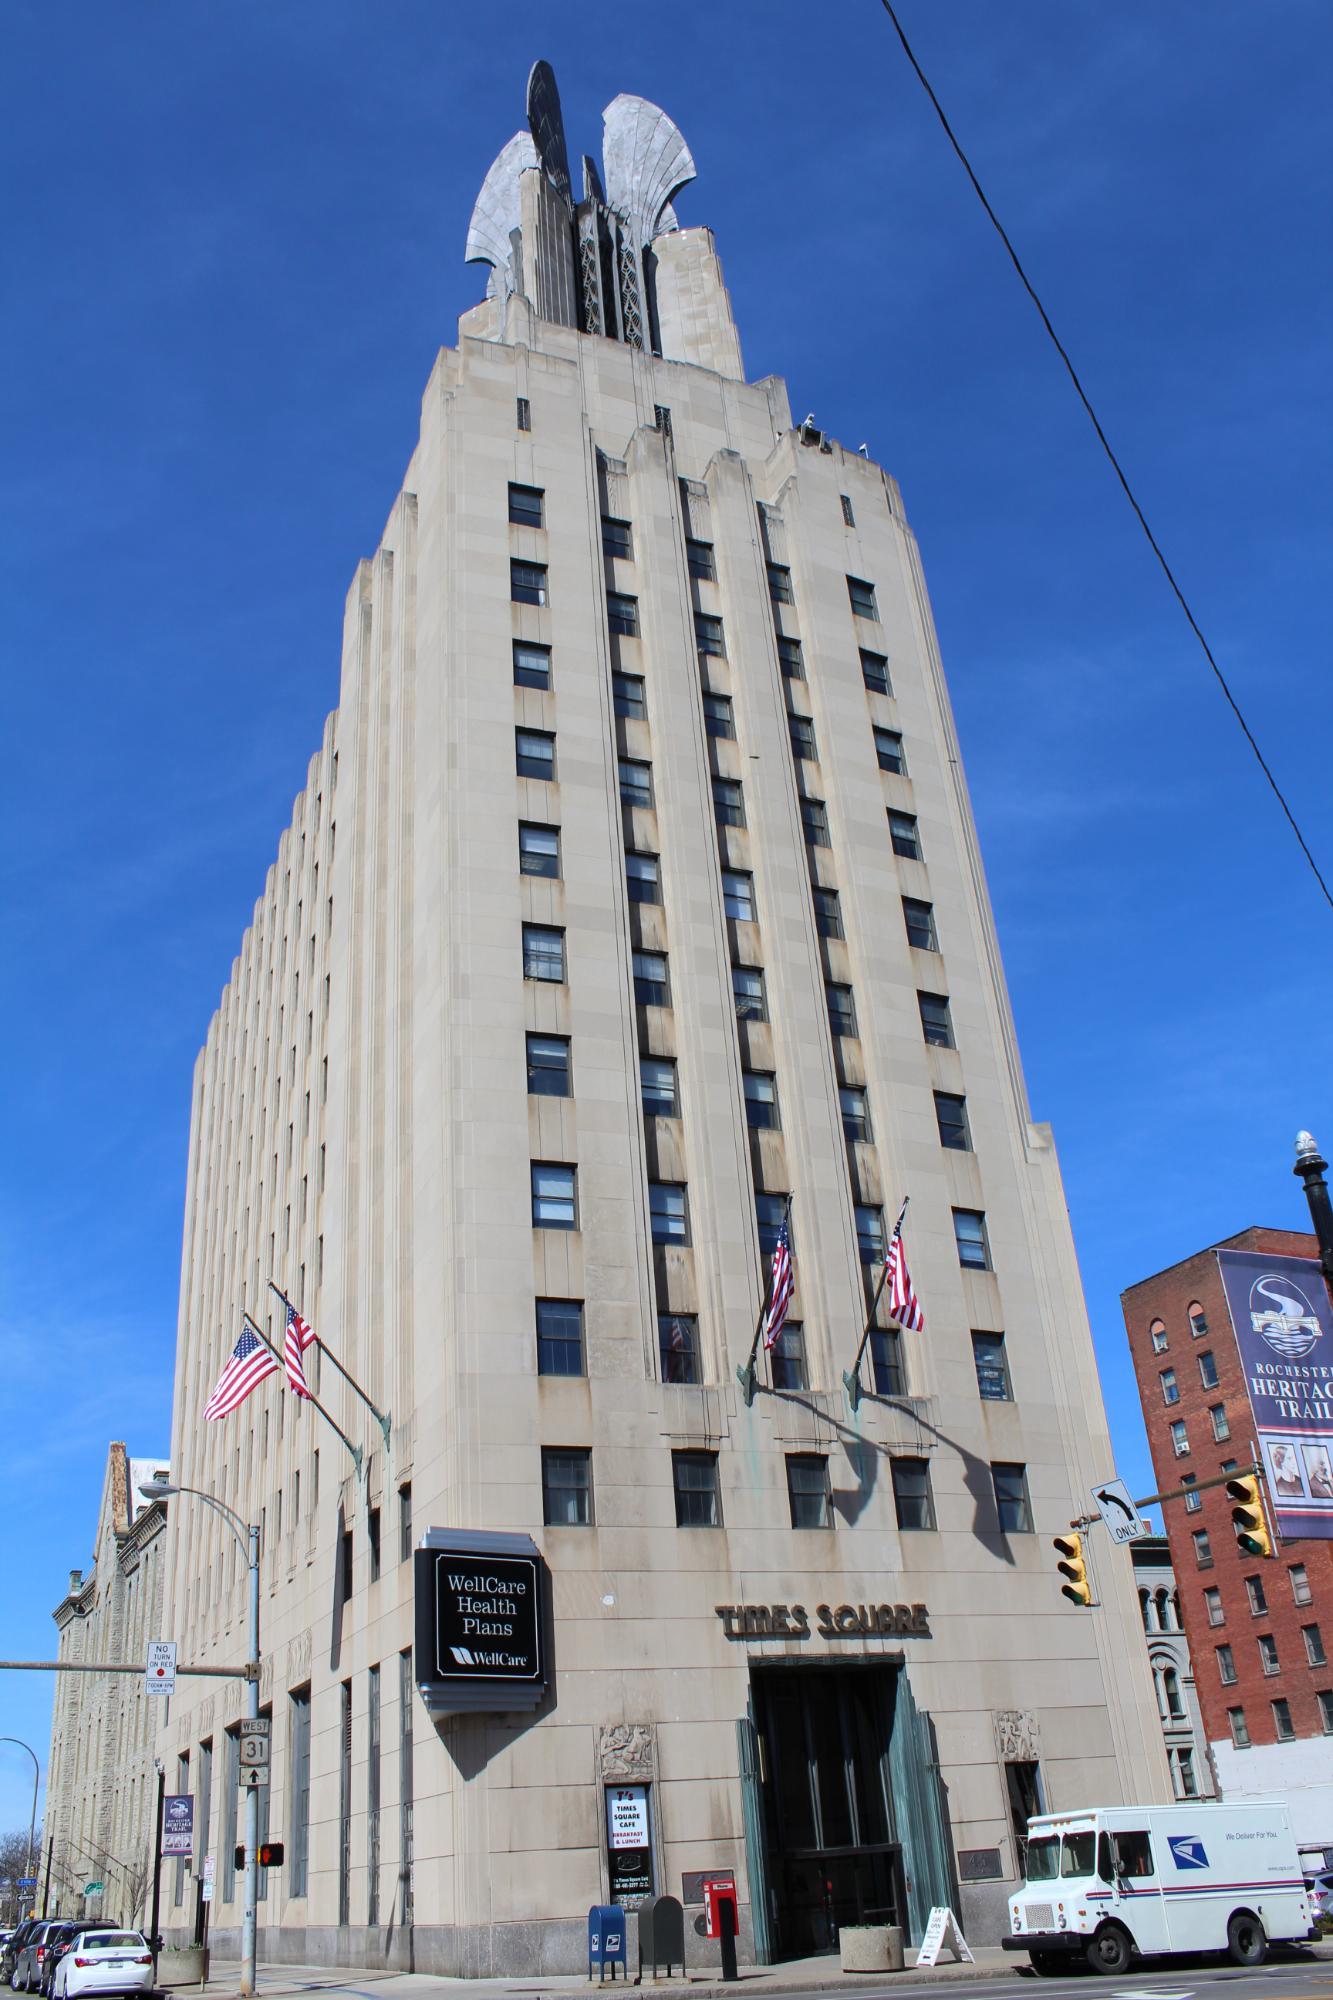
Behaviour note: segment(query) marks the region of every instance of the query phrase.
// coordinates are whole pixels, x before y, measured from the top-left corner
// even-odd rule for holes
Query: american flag
[[[287,1313],[284,1346],[284,1364],[288,1381],[293,1391],[300,1397],[309,1398],[311,1393],[305,1375],[303,1361],[304,1350],[316,1339],[312,1328],[300,1316],[290,1301],[285,1301]]]
[[[908,1269],[902,1235],[903,1224],[908,1204],[904,1201],[885,1255],[884,1286],[892,1319],[906,1331],[925,1332],[925,1317]]]
[[[278,1369],[278,1359],[246,1324],[204,1408],[204,1418],[211,1421],[222,1419],[235,1409],[261,1381]]]
[[[778,1340],[786,1321],[794,1290],[794,1268],[790,1250],[788,1214],[784,1213],[772,1254],[769,1288],[769,1298],[763,1336],[765,1348],[771,1350]]]

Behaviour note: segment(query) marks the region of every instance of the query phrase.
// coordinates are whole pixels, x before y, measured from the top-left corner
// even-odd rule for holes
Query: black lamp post
[[[1328,1163],[1321,1155],[1313,1135],[1306,1130],[1297,1134],[1295,1174],[1302,1180],[1318,1245],[1320,1266],[1326,1279],[1333,1285],[1333,1200],[1324,1177]]]

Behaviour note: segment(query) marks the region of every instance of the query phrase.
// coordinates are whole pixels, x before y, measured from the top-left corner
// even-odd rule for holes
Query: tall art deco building
[[[671,1891],[694,1913],[704,1873],[735,1875],[744,1951],[772,1957],[828,1946],[839,1923],[901,1919],[918,1938],[931,1904],[954,1904],[976,1938],[997,1935],[1028,1809],[1170,1794],[1128,1565],[1105,1564],[1097,1613],[1062,1601],[1050,1546],[1112,1459],[1051,1135],[1032,1123],[920,560],[895,483],[876,465],[793,421],[782,381],[749,382],[711,234],[678,225],[670,203],[695,170],[672,120],[637,96],[607,108],[602,158],[572,182],[553,77],[536,66],[528,122],[485,176],[466,249],[492,276],[426,385],[419,440],[377,552],[357,569],[347,602],[340,692],[196,1066],[172,1458],[181,1478],[263,1523],[263,1700],[274,1742],[266,1822],[287,1858],[264,1882],[260,1949],[286,1958],[514,1972],[581,1965],[589,1905]],[[191,1791],[216,1868],[214,1938],[237,1928],[237,1684],[182,1681],[160,1739],[170,1785]],[[281,1339],[275,1278],[387,1418],[384,1429],[312,1349],[321,1398],[365,1454],[359,1474],[332,1430],[271,1378],[221,1424],[200,1415],[247,1309]],[[173,1508],[169,1635],[209,1662],[244,1657],[246,1585],[224,1525],[189,1500]],[[926,1332],[896,1333],[880,1306],[854,1407],[845,1385],[901,1197]],[[743,1385],[775,1238],[788,1203],[796,1288],[782,1338]],[[168,1921],[187,1921],[194,1893],[185,1867],[170,1885]]]

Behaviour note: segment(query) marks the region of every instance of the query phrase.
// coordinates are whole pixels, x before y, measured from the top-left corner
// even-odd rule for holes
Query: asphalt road
[[[1057,1977],[1037,1977],[1019,1957],[1012,1973],[958,1982],[955,2000],[1161,2000],[1265,2000],[1303,2000],[1316,1995],[1326,2000],[1333,1994],[1333,1962],[1294,1954],[1273,1959],[1258,1969],[1238,1968],[1215,1957],[1138,1962],[1124,1978],[1107,1977],[1082,1968]],[[847,1995],[851,1982],[841,1977],[825,1986],[783,1992],[781,2000],[808,2000],[832,1992]],[[857,1981],[854,1990],[866,2000],[901,2000],[903,1988]]]

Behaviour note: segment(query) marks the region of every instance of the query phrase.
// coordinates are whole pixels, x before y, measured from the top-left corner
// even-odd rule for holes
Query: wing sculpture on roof
[[[493,268],[487,294],[504,299],[518,287],[513,237],[521,222],[519,179],[522,172],[539,164],[536,146],[529,132],[521,131],[512,137],[490,167],[476,201],[469,226],[464,261],[486,263]]]
[[[686,142],[672,119],[659,107],[637,96],[620,94],[603,113],[604,134],[603,151],[607,205],[633,222],[639,248],[649,243],[664,227],[676,227],[674,214],[664,220],[673,196],[696,177],[696,167]]]

